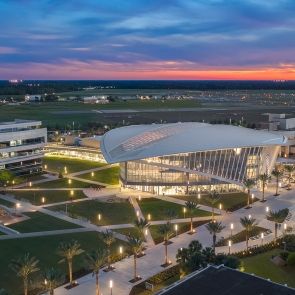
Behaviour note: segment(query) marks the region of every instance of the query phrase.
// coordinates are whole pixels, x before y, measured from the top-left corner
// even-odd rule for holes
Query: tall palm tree
[[[275,224],[275,242],[277,239],[278,224],[281,223],[284,218],[285,214],[284,209],[276,211],[274,211],[270,210],[267,216],[267,219],[274,222]]]
[[[143,246],[143,242],[140,238],[132,236],[128,236],[128,244],[130,249],[133,254],[134,258],[134,279],[135,281],[138,277],[137,272],[137,258],[138,254],[142,251]]]
[[[52,268],[45,270],[45,272],[43,273],[44,285],[45,289],[48,291],[50,295],[54,295],[54,289],[60,285],[63,281],[64,280],[64,276],[61,271],[54,268]]]
[[[207,229],[212,236],[213,240],[213,250],[215,254],[216,238],[217,234],[221,232],[225,227],[226,226],[223,226],[221,222],[211,221],[206,226]]]
[[[137,228],[139,232],[140,232],[143,237],[144,235],[144,230],[148,228],[150,225],[145,219],[141,218],[138,220],[137,218],[134,222],[135,229],[136,228]]]
[[[115,242],[115,238],[113,232],[109,230],[106,230],[106,231],[102,233],[103,241],[106,245],[107,247],[107,268],[110,269],[111,267],[111,245]]]
[[[188,210],[190,218],[190,233],[193,233],[193,222],[194,210],[198,208],[198,206],[196,202],[192,201],[187,201],[186,200],[185,205]]]
[[[158,232],[163,236],[165,249],[165,256],[164,265],[168,265],[168,242],[170,238],[173,234],[173,228],[172,224],[168,221],[168,222],[159,226]]]
[[[12,260],[10,264],[10,268],[16,273],[18,277],[21,277],[23,281],[24,295],[28,295],[29,280],[29,276],[33,273],[39,271],[38,265],[39,261],[34,257],[31,257],[29,253],[26,253],[25,255],[15,260]]]
[[[262,185],[262,198],[261,202],[264,202],[265,200],[265,189],[266,185],[271,178],[270,177],[267,173],[264,173],[260,175],[259,174],[258,178],[260,181]]]
[[[245,218],[240,218],[240,222],[241,224],[244,228],[246,232],[246,249],[248,252],[248,248],[249,238],[250,233],[257,224],[255,219],[247,217],[243,217]]]
[[[68,266],[69,282],[71,286],[73,283],[73,279],[72,275],[73,269],[73,258],[83,253],[84,251],[80,248],[80,244],[77,241],[73,240],[69,242],[61,242],[58,247],[57,253],[64,258],[59,262],[67,262]]]
[[[101,268],[105,262],[107,255],[106,251],[103,249],[100,248],[96,250],[88,253],[86,253],[85,260],[88,266],[88,267],[92,272],[95,277],[96,285],[96,295],[101,295],[99,285],[99,281],[98,279],[100,267]]]
[[[293,173],[295,170],[295,165],[285,165],[284,170],[285,168],[285,170],[288,174],[288,190],[292,189],[291,188],[291,182],[293,178]]]
[[[278,191],[279,187],[279,183],[280,179],[283,175],[283,173],[282,169],[281,169],[278,167],[277,167],[272,171],[272,175],[275,177],[276,181],[276,189],[275,196],[278,196],[279,195]]]
[[[214,219],[215,211],[214,213],[215,206],[220,199],[222,197],[215,191],[214,191],[209,194],[209,199],[208,199],[211,206],[212,212],[212,221],[214,221]]]
[[[247,190],[247,208],[250,208],[250,196],[251,190],[254,186],[255,185],[255,181],[253,179],[247,178],[243,181],[244,188],[245,187]]]

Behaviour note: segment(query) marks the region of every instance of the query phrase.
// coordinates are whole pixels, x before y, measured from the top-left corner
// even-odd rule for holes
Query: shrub
[[[236,269],[239,268],[239,267],[241,263],[238,257],[231,255],[219,254],[215,256],[215,261],[214,261],[216,265],[220,265],[222,264],[230,268]]]
[[[280,257],[285,261],[287,261],[289,254],[289,252],[288,251],[284,251],[280,253]]]
[[[295,252],[294,252],[292,254],[291,252],[288,256],[287,263],[289,265],[295,265]]]

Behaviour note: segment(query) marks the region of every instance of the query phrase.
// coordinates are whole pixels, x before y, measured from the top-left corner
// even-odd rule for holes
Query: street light
[[[136,211],[136,216],[139,217],[139,210]]]
[[[251,202],[253,205],[254,201],[255,196],[253,192],[251,195],[252,202]]]
[[[109,281],[110,293],[112,295],[113,293],[112,294],[113,285],[113,280],[111,280]]]
[[[251,214],[249,214],[248,217],[250,220],[252,218]]]
[[[74,195],[74,191],[72,189],[70,192],[71,197],[72,196]]]
[[[267,214],[268,213],[270,209],[269,209],[268,205],[265,210],[266,210]]]
[[[122,260],[123,257],[123,248],[121,245],[119,248],[119,253],[121,257]]]
[[[151,214],[148,214],[147,218],[149,222],[151,219]]]
[[[200,201],[201,197],[201,194],[199,192],[197,197]]]
[[[45,201],[45,197],[42,197],[41,201],[44,205]]]
[[[98,216],[98,220],[101,221],[101,214],[99,212]]]
[[[145,230],[145,236],[149,235],[148,234],[148,230],[146,228]]]
[[[70,178],[68,181],[68,184],[71,184],[72,182],[72,180]]]
[[[261,234],[261,245],[263,245],[264,235],[263,231]]]
[[[175,227],[176,236],[177,238],[178,232],[178,224],[175,224],[174,229]]]
[[[233,234],[234,224],[232,222],[230,225],[231,235],[232,238]]]
[[[32,182],[29,182],[29,186],[32,187]]]
[[[230,239],[228,242],[228,253],[230,256],[231,250],[232,242]]]
[[[94,172],[91,172],[91,176],[93,177],[94,176]]]
[[[185,206],[184,208],[183,206],[183,211],[184,217],[185,219],[186,210]]]
[[[139,200],[140,201],[141,201],[141,197],[140,194],[138,198]]]

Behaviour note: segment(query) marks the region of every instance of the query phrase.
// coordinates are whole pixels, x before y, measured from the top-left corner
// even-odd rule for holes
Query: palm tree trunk
[[[54,288],[51,288],[49,292],[50,295],[54,295]]]
[[[107,262],[108,268],[109,270],[111,265],[110,258],[110,247],[108,244],[108,248],[107,251],[108,253],[107,258]]]
[[[276,195],[278,195],[278,190],[279,182],[279,178],[277,175],[276,184]]]
[[[24,284],[24,295],[28,295],[28,279],[29,278],[25,277],[23,282]]]
[[[213,234],[213,250],[215,255],[215,250],[216,240],[216,236],[217,235]]]
[[[134,280],[136,280],[137,276],[137,265],[136,256],[136,252],[134,255]]]
[[[263,192],[262,201],[264,201],[264,197],[265,191],[264,193],[265,189],[265,183],[263,183],[262,192]]]
[[[193,233],[193,217],[191,216],[190,228],[190,232]]]
[[[69,278],[70,285],[72,285],[72,280],[73,282],[72,275],[72,261],[70,258],[68,261]]]
[[[246,250],[248,253],[248,231],[246,231]]]
[[[247,206],[250,207],[250,189],[249,188],[247,192],[248,196],[247,201]]]
[[[214,206],[212,204],[212,221],[214,221]]]
[[[168,246],[167,242],[169,241],[165,240],[165,264],[168,264]]]
[[[98,272],[97,271],[95,275],[96,277],[96,295],[100,295],[99,286],[98,276]]]
[[[278,223],[275,222],[275,242],[277,239],[277,235]]]

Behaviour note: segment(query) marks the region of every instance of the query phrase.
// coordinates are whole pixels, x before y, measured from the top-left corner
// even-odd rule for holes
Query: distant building
[[[42,160],[44,153],[43,149],[47,141],[47,129],[41,127],[41,121],[15,120],[16,121],[0,123],[0,169],[6,169],[10,171],[15,175],[23,175],[37,173],[42,170]]]
[[[109,99],[108,101],[107,97],[103,96],[92,96],[90,97],[83,97],[83,101],[84,103],[93,104],[105,104],[109,103]]]
[[[223,294],[230,295],[295,295],[295,289],[284,286],[251,274],[244,273],[224,266],[209,266],[209,267],[191,274],[180,281],[173,284],[173,285],[156,294],[161,295],[190,295],[194,294],[211,295]]]
[[[28,102],[38,102],[43,101],[42,96],[40,95],[25,95],[25,101]]]

